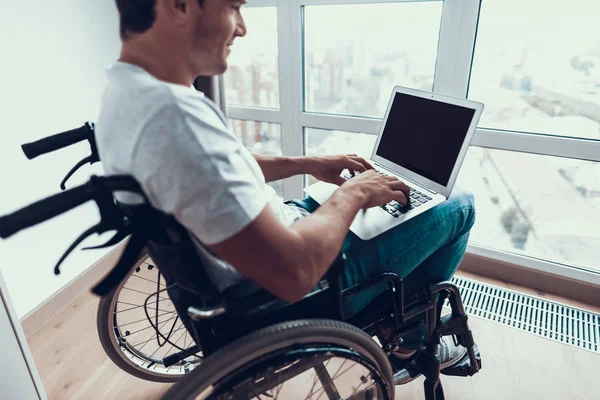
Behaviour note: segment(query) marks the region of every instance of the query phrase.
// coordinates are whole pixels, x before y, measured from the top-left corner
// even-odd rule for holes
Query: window
[[[242,10],[248,25],[248,36],[237,41],[230,59],[231,68],[225,76],[229,114],[235,130],[247,147],[256,152],[280,150],[285,155],[316,155],[354,153],[369,158],[393,87],[397,85],[482,101],[486,106],[467,158],[456,183],[475,194],[479,214],[471,236],[471,249],[497,258],[502,251],[513,261],[572,279],[581,279],[580,269],[595,270],[600,283],[599,225],[600,121],[600,25],[596,21],[600,8],[596,0],[574,0],[568,3],[543,0],[360,0],[300,0],[296,1],[258,0]],[[302,196],[302,185],[313,181],[294,176],[281,184],[288,199]]]
[[[339,131],[333,131],[314,129],[306,129],[305,134],[305,155],[313,156],[322,155],[356,154],[369,160],[376,141],[377,136],[368,134],[364,134]],[[306,184],[311,184],[316,181],[313,177],[307,176]]]
[[[470,237],[472,243],[594,270],[600,272],[600,183],[600,163],[471,147],[469,151],[455,187],[468,190],[476,196],[477,220]],[[349,132],[307,129],[305,133],[307,155],[323,155],[355,153],[365,157],[370,156],[376,141],[375,135],[353,133]],[[313,183],[314,179],[309,176],[307,184]]]
[[[228,104],[237,105],[247,105],[274,108],[279,108],[278,65],[278,54],[277,15],[275,7],[251,7],[243,9],[243,15],[247,28],[247,36],[236,39],[231,53],[228,59],[229,67],[225,75],[226,99]]]
[[[340,131],[333,131],[314,129],[306,129],[305,134],[305,155],[324,155],[347,154],[356,154],[366,158],[370,158],[377,137],[375,135],[355,133]]]
[[[365,116],[381,118],[385,112],[392,89],[396,84],[431,91],[433,85],[442,7],[443,2],[410,2],[391,4],[363,4],[305,7],[305,82],[306,110],[325,113]]]
[[[600,272],[600,163],[471,147],[456,184],[475,194],[477,213],[476,223],[470,235],[471,242],[502,250],[524,254],[534,257],[585,268]]]
[[[254,121],[234,120],[229,120],[231,130],[244,145],[249,150],[253,153],[264,155],[282,155],[281,144],[281,134],[279,125]]]
[[[574,0],[567,3],[542,0],[484,0],[482,4],[469,96],[486,104],[480,127],[596,139],[600,139],[600,44],[599,3],[595,0]]]
[[[257,154],[268,156],[282,155],[281,144],[281,132],[280,125],[261,122],[240,120],[233,120],[229,120],[231,130],[250,152]],[[283,185],[281,181],[269,183],[276,191],[279,196],[283,197]]]

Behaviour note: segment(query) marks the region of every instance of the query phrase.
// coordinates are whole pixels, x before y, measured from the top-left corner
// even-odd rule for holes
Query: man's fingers
[[[395,191],[393,200],[394,200],[405,206],[408,204],[407,196],[402,192],[400,191]]]
[[[337,184],[335,185],[340,186],[346,182],[346,180],[340,176],[336,176],[332,178],[333,182],[331,183]]]
[[[357,171],[360,173],[364,172],[366,171],[366,167],[362,164],[356,161],[350,159],[349,162],[350,160],[349,166],[347,167],[353,175],[353,171]]]
[[[405,196],[405,197],[409,197],[410,195],[410,187],[403,182],[394,177],[391,177],[390,182],[390,186],[393,190],[402,192]]]
[[[361,163],[367,170],[372,169],[374,169],[374,167],[362,157],[354,156],[353,155],[352,159],[357,162]]]

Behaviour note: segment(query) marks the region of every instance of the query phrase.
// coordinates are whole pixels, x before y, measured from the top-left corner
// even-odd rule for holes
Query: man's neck
[[[191,72],[187,69],[187,63],[183,61],[181,56],[170,50],[161,48],[160,45],[153,44],[140,38],[140,40],[134,39],[123,43],[119,61],[125,62],[140,67],[161,81],[182,85],[189,87],[193,84],[195,78]]]

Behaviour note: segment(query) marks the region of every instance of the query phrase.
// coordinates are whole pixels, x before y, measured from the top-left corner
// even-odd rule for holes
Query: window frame
[[[277,7],[280,109],[273,109],[244,106],[230,106],[227,110],[228,118],[280,124],[281,129],[282,153],[289,156],[302,156],[305,151],[305,129],[310,128],[353,132],[378,135],[382,120],[377,118],[324,114],[305,111],[304,92],[304,23],[303,10],[304,6],[394,3],[442,1],[443,5],[434,81],[433,92],[464,98],[467,97],[475,49],[482,0],[253,0],[245,7]],[[538,133],[478,128],[470,145],[479,147],[600,162],[600,140],[596,140],[556,136]],[[469,244],[468,253],[508,262],[539,271],[600,286],[600,273],[523,255],[491,249],[483,245]],[[303,176],[297,176],[285,180],[283,186],[285,198],[302,198]]]

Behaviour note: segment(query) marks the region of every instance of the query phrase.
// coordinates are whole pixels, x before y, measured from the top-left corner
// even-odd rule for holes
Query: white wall
[[[118,34],[118,18],[114,1],[64,0],[32,0],[28,1],[3,1],[0,13],[0,216],[48,195],[58,192],[60,181],[73,164],[89,154],[89,146],[84,144],[30,161],[22,153],[19,145],[54,133],[80,126],[86,121],[96,121],[98,113],[101,93],[106,82],[105,68],[118,57],[120,45]],[[61,276],[53,276],[53,266],[63,252],[78,235],[98,220],[96,207],[89,204],[60,217],[0,242],[0,269],[6,281],[17,315],[22,318],[104,255],[107,251],[76,251],[63,266]],[[94,168],[84,167],[70,184],[81,183],[92,173],[101,174],[101,167],[98,163]],[[85,244],[98,243],[99,238],[87,240]]]

